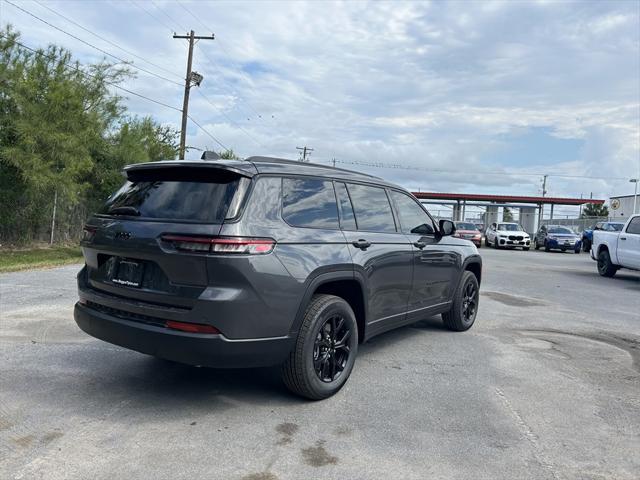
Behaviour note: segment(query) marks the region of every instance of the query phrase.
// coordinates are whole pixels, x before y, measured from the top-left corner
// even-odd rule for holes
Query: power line
[[[232,119],[222,110],[216,105],[199,89],[197,91],[199,95],[200,95],[215,109],[223,116],[232,124],[237,128],[247,135],[250,139],[260,146],[264,148],[266,147],[252,136],[249,132],[236,122]]]
[[[181,112],[181,109],[144,95],[121,86],[114,82],[111,82],[105,79],[101,79],[105,83],[130,94],[154,103],[173,110]],[[18,41],[13,40],[14,43],[27,50],[38,55],[47,56],[47,54],[43,51],[32,48]],[[82,75],[90,77],[95,79],[97,76],[83,70],[79,66],[65,65],[65,70],[70,68],[76,71]],[[0,33],[0,36],[7,38],[4,34]]]
[[[220,146],[227,151],[231,149],[229,148],[223,144],[199,123],[190,115],[188,115],[188,118],[196,125],[206,134],[211,138]]]
[[[470,175],[468,174],[483,175],[518,176],[529,176],[542,177],[546,176],[553,177],[573,178],[603,180],[629,180],[625,177],[604,177],[564,174],[552,174],[521,172],[503,172],[481,171],[455,171],[449,170],[433,169],[426,167],[409,166],[379,162],[346,161],[336,159],[335,162],[338,163],[379,168],[409,170],[426,171],[432,173],[459,174]]]
[[[118,89],[146,100],[170,109],[181,112],[182,110],[178,108],[144,95],[122,87],[115,83],[102,79],[106,83]],[[219,145],[226,150],[231,150],[221,142],[200,124],[196,119],[189,115],[188,118],[203,132],[212,139]],[[37,50],[21,43],[20,41],[12,40],[15,44],[35,54],[43,56],[48,56],[43,50]],[[70,68],[78,72],[79,74],[93,78],[97,77],[83,70],[78,66],[66,65],[66,69]],[[0,36],[7,38],[4,34],[0,32]]]
[[[130,3],[151,17],[155,20],[160,24],[168,29],[171,33],[175,33],[175,29],[161,20],[145,8],[132,0],[129,0]]]
[[[174,20],[159,6],[153,1],[155,0],[150,0],[150,3],[160,12],[167,18],[169,19],[169,21],[173,22],[176,20]],[[188,31],[189,30],[180,25],[177,26],[180,26],[184,31]]]
[[[234,93],[218,84],[218,88],[235,97],[249,109],[253,111],[258,118],[262,119],[264,117],[244,99],[235,95]],[[129,0],[132,4],[140,9],[145,13],[146,13],[160,24],[169,29],[170,31],[174,32],[177,30],[158,18],[149,11],[136,3],[133,0]],[[206,50],[200,48],[196,43],[196,47],[202,52],[206,59],[217,72],[222,73],[219,67],[216,66],[216,62],[209,56]],[[153,3],[157,10],[161,11],[175,26],[179,23],[163,10],[157,4]],[[199,24],[203,26],[206,30],[210,30],[202,21],[189,10],[184,5],[180,4],[190,15],[194,17]],[[249,117],[255,116],[248,109]],[[243,128],[236,122],[236,126],[241,129]],[[255,92],[250,86],[248,87]],[[220,40],[217,37],[216,40]]]
[[[10,0],[4,0],[9,4],[32,17],[56,30],[61,32],[90,47],[104,54],[117,60],[122,63],[129,65],[136,69],[174,84],[182,86],[180,83],[141,67],[134,65],[132,61],[128,61],[110,53],[105,50],[90,43],[61,28],[56,26],[19,6],[14,3]]]
[[[182,79],[182,77],[174,72],[168,69],[156,64],[137,54],[96,33],[80,24],[72,19],[66,16],[38,0],[34,0],[37,4],[85,31],[109,44],[142,61],[147,63],[152,66],[172,75],[177,78]]]
[[[196,15],[180,0],[176,0],[178,5],[179,5],[206,30],[213,31]],[[216,39],[219,46],[227,55],[232,63],[240,70],[243,69],[233,60],[233,56],[230,53],[224,46],[219,37]],[[239,98],[239,100],[245,104],[247,108],[251,110],[257,117],[261,119],[263,118],[262,114],[255,109],[246,99]],[[206,51],[202,51],[205,57],[213,67],[216,70],[221,73],[220,68],[216,66],[217,62],[210,58]],[[251,85],[247,85],[250,90],[255,94],[255,91]]]

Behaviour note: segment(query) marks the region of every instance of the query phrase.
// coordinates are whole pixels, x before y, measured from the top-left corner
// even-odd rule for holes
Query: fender
[[[351,269],[341,269],[328,272],[314,272],[305,282],[306,286],[305,291],[297,311],[296,316],[289,332],[290,336],[296,337],[303,320],[305,311],[316,289],[322,285],[330,282],[342,280],[356,280],[360,285],[363,295],[363,300],[365,312],[365,326],[368,315],[368,294],[362,274]]]
[[[463,276],[463,272],[466,271],[468,266],[472,264],[477,264],[480,268],[480,272],[482,272],[482,257],[478,254],[474,254],[465,258],[465,259],[462,263],[461,269],[458,273],[458,277],[455,282],[456,288],[452,289],[452,296],[454,295],[458,288]],[[482,280],[482,274],[479,279]],[[478,281],[479,285],[480,285],[481,281]],[[452,298],[448,299],[452,301]]]

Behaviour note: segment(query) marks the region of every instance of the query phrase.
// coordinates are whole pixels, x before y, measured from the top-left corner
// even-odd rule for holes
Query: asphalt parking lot
[[[462,334],[445,331],[438,316],[376,338],[362,346],[352,377],[339,395],[321,402],[306,402],[287,393],[274,370],[209,370],[172,364],[91,339],[78,329],[72,319],[77,266],[0,275],[0,479],[152,478],[157,479],[522,479],[637,479],[640,475],[640,273],[620,271],[613,279],[598,277],[594,263],[587,254],[482,250],[484,275],[479,315],[473,330]]]

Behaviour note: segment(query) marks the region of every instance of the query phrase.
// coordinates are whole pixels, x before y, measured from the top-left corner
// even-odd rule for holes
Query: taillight
[[[216,334],[220,334],[220,331],[216,328],[210,325],[191,323],[168,320],[165,324],[167,328],[192,333]]]
[[[97,229],[98,228],[86,225],[83,228],[83,234],[82,241],[91,241],[95,235]]]
[[[265,238],[224,237],[200,237],[181,235],[162,235],[161,240],[172,245],[175,250],[196,253],[244,254],[267,254],[272,252],[276,243],[273,239]]]

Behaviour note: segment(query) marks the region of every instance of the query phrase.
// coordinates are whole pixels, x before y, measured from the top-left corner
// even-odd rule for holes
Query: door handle
[[[353,246],[362,250],[366,250],[367,248],[371,246],[371,243],[364,239],[360,239],[356,241],[354,241],[352,242]]]
[[[624,237],[620,237],[621,240],[625,240],[628,238]]]
[[[428,243],[421,241],[417,241],[412,244],[417,248],[421,250],[428,245],[426,244]]]

